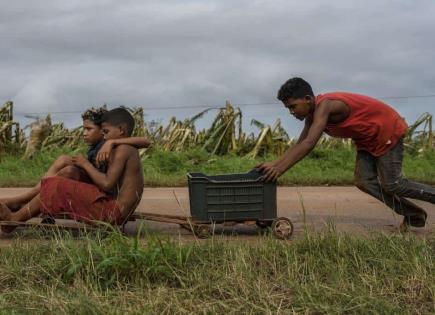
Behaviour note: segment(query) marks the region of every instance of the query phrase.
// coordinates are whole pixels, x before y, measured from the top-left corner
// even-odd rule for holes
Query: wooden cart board
[[[190,217],[184,216],[158,214],[153,213],[135,212],[119,227],[124,233],[125,224],[129,221],[142,220],[166,223],[177,224],[181,227],[190,231],[196,236],[200,238],[209,238],[213,233],[212,225],[217,224],[222,224],[226,226],[238,224],[254,225],[256,224],[259,228],[266,229],[270,227],[274,236],[279,239],[289,239],[293,233],[293,225],[289,219],[281,217],[273,220],[263,221],[243,220],[245,221],[227,221],[217,222],[197,221]],[[43,223],[40,221],[31,220],[26,222],[12,221],[0,221],[0,226],[27,227],[54,229],[59,229],[82,231],[94,231],[101,230],[109,226],[106,224],[99,224],[91,225],[81,222],[71,220],[66,214],[59,214],[54,219],[53,223]],[[70,222],[58,222],[61,220]]]
[[[82,223],[76,221],[70,222],[57,222],[53,224],[47,223],[42,223],[39,221],[28,221],[24,222],[16,221],[0,221],[0,226],[27,227],[32,227],[52,229],[58,229],[81,230],[97,230],[102,227],[95,225],[90,225]]]

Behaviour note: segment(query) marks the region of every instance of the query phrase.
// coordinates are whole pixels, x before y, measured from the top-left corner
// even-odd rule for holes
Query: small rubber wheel
[[[183,228],[184,229],[192,232],[192,225],[188,223],[184,223],[186,224],[179,224],[180,228]]]
[[[283,217],[279,217],[281,218],[276,218],[272,223],[272,232],[275,237],[283,240],[288,239],[292,236],[294,229],[292,222],[287,218]]]
[[[204,225],[196,225],[198,226],[194,226],[193,231],[195,235],[199,238],[204,239],[208,238],[211,236],[210,229],[208,226]]]

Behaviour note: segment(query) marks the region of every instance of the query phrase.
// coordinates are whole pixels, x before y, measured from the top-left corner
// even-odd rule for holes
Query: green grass
[[[47,242],[36,242],[17,239],[11,246],[0,250],[0,314],[253,314],[433,314],[435,310],[435,238],[422,239],[411,236],[378,234],[365,238],[338,233],[331,229],[321,234],[308,233],[293,242],[277,241],[269,237],[259,237],[258,242],[229,242],[218,237],[204,242],[183,244],[157,236],[147,236],[145,245],[138,237],[128,238],[116,232],[105,238],[89,236],[79,241],[63,236]]]
[[[187,184],[186,172],[202,172],[209,175],[242,172],[246,172],[262,161],[276,159],[275,155],[264,158],[250,159],[230,155],[224,156],[211,156],[206,152],[196,149],[180,153],[174,152],[166,152],[156,149],[143,158],[143,167],[146,184],[152,186],[183,186]],[[339,149],[316,149],[306,158],[281,177],[279,183],[283,185],[352,185],[355,159],[355,151],[348,149],[343,148]],[[0,156],[0,186],[30,186],[35,184],[59,154],[72,154],[77,153],[64,149],[60,149],[49,152],[39,153],[30,161],[23,160],[12,154]],[[430,151],[420,155],[406,153],[404,160],[404,172],[408,178],[435,185],[435,151]],[[79,152],[84,153],[85,149]]]

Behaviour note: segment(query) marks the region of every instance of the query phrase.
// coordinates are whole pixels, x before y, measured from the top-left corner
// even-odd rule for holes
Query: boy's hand
[[[267,182],[272,181],[272,182],[277,180],[279,176],[283,173],[279,168],[275,166],[275,163],[271,162],[265,162],[256,166],[255,168],[261,171],[264,175],[264,180]]]
[[[106,140],[106,141],[101,147],[97,154],[96,158],[96,162],[98,166],[108,162],[110,157],[111,152],[114,146],[114,142],[111,140]]]
[[[73,156],[72,159],[73,164],[82,168],[89,162],[83,155],[76,155],[78,156]]]

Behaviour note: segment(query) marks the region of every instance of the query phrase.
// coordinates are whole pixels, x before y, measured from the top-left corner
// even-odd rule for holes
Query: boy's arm
[[[146,148],[150,146],[151,145],[151,141],[150,141],[144,137],[128,137],[124,138],[107,140],[105,143],[109,143],[108,142],[112,144],[112,147],[117,146],[123,144],[130,145],[138,149],[142,148]]]
[[[304,127],[298,139],[297,144],[301,143],[307,136],[313,121],[313,119],[311,116],[310,118],[306,118]]]
[[[305,121],[304,127],[296,143],[297,144],[301,143],[307,136],[312,123],[312,116],[311,118],[307,118]],[[282,161],[285,157],[285,155],[283,155],[277,160],[273,162],[272,161],[273,166],[276,166],[282,162]],[[257,167],[259,167],[258,165]]]
[[[331,109],[331,105],[328,99],[319,104],[319,105],[314,113],[313,119],[305,138],[286,151],[282,157],[278,161],[270,163],[264,163],[258,167],[265,175],[265,181],[274,181],[281,175],[311,152],[320,138],[326,126]]]
[[[144,137],[128,137],[124,138],[107,140],[102,146],[98,152],[95,160],[98,166],[99,165],[108,161],[109,161],[110,155],[114,147],[122,144],[129,145],[139,149],[148,147],[151,145],[151,141],[150,141]]]
[[[105,191],[111,191],[115,187],[123,173],[125,165],[127,162],[131,152],[129,146],[119,145],[109,161],[109,165],[107,173],[102,173],[91,164],[85,157],[81,155],[73,157],[73,163],[78,166],[85,170],[96,186]]]

